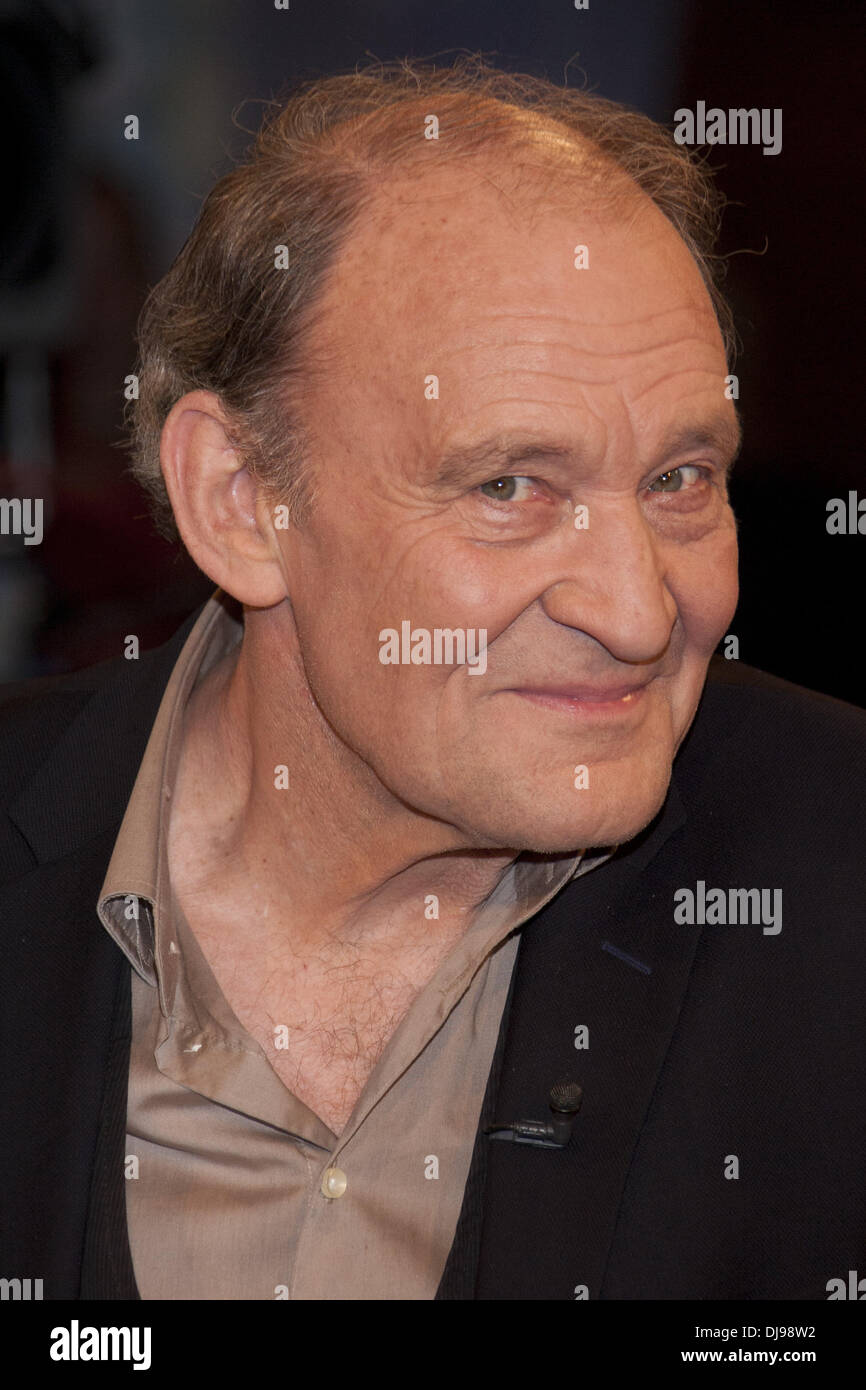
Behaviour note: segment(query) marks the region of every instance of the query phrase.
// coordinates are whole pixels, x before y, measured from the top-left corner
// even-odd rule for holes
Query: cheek
[[[517,581],[514,556],[478,549],[446,534],[426,536],[409,551],[403,551],[384,576],[374,581],[368,592],[366,619],[373,628],[398,627],[402,619],[419,629],[456,629],[486,632],[486,645],[490,645],[511,625],[539,590],[530,577],[522,584]]]
[[[727,632],[738,603],[738,551],[735,531],[732,523],[730,528],[716,539],[711,547],[704,547],[682,559],[675,570],[676,580],[672,586],[685,631],[687,644],[709,656]]]

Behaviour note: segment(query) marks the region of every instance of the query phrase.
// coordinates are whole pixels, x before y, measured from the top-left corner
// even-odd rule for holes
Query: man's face
[[[331,726],[392,797],[448,828],[441,843],[560,852],[626,841],[646,825],[663,803],[675,753],[694,716],[710,657],[734,613],[737,597],[735,522],[726,497],[725,468],[736,448],[736,415],[725,395],[725,356],[712,308],[694,261],[667,220],[644,197],[614,211],[592,211],[587,194],[568,180],[555,186],[549,203],[524,192],[511,203],[497,190],[507,179],[446,170],[386,186],[341,253],[325,296],[320,338],[334,354],[334,371],[311,392],[305,415],[313,439],[318,501],[302,531],[279,532],[304,668],[314,699]],[[383,664],[387,628],[401,635],[406,621],[414,634],[449,629],[486,637],[486,667],[446,662],[401,663],[418,643],[390,647],[397,664]],[[574,268],[577,245],[588,246],[589,268]]]

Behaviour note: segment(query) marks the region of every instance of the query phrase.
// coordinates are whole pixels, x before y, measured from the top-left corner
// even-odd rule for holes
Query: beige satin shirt
[[[280,1081],[263,1050],[234,1017],[171,891],[166,844],[171,794],[179,760],[184,707],[198,681],[243,639],[242,611],[218,589],[191,630],[166,688],[100,893],[98,912],[102,923],[131,962],[133,1011],[126,1149],[127,1216],[136,1281],[143,1299],[433,1300],[456,1229],[482,1103],[517,950],[520,927],[571,879],[611,857],[608,851],[531,863],[519,857],[475,915],[469,928],[416,998],[384,1050],[340,1139]]]

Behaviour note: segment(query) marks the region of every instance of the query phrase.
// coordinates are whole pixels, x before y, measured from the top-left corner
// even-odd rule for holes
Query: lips
[[[605,686],[595,685],[567,685],[522,687],[510,688],[512,693],[543,699],[561,700],[582,704],[628,702],[643,692],[649,682]]]

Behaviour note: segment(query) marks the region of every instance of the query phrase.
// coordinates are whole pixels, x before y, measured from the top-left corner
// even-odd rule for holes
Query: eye
[[[655,490],[663,492],[680,492],[684,490],[684,475],[689,474],[693,475],[691,487],[709,476],[711,470],[694,465],[682,465],[659,476],[650,486],[648,490]]]
[[[533,480],[527,477],[511,475],[507,475],[489,481],[479,486],[479,491],[489,499],[498,501],[509,502],[514,500],[518,491],[518,484],[526,484],[532,486]]]

